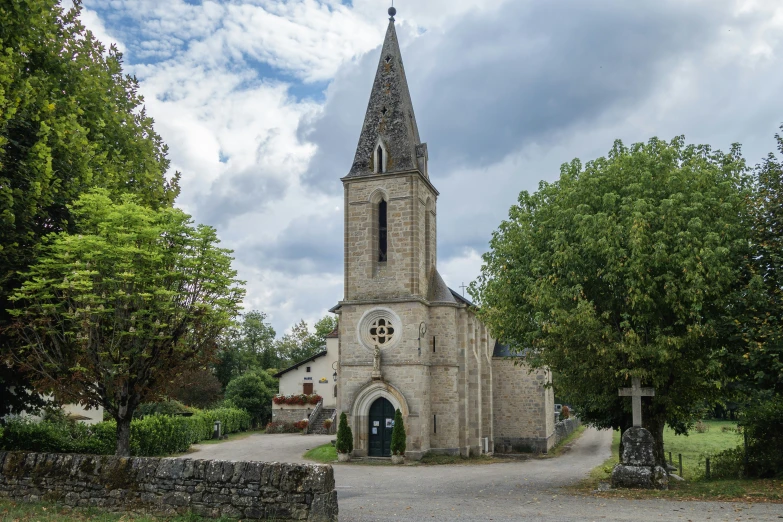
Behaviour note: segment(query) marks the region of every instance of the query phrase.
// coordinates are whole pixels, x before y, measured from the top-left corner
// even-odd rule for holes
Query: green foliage
[[[169,399],[164,401],[148,403],[144,403],[139,406],[134,413],[134,418],[141,418],[153,415],[191,415],[195,411],[178,401]]]
[[[256,373],[248,373],[234,379],[230,382],[226,388],[225,397],[239,408],[246,410],[251,414],[253,425],[257,426],[267,421],[271,418],[271,408],[274,391],[269,388],[265,382],[263,375],[269,375],[262,372]]]
[[[70,209],[77,219],[76,234],[59,233],[49,237],[37,263],[25,275],[24,285],[14,294],[13,326],[19,345],[11,354],[15,363],[34,375],[34,383],[42,391],[54,389],[60,401],[103,406],[118,421],[118,430],[124,430],[118,440],[118,454],[127,454],[127,426],[138,404],[157,399],[181,373],[203,366],[213,353],[215,340],[236,314],[244,293],[231,266],[230,252],[217,247],[218,240],[214,228],[193,225],[189,215],[169,207],[155,210],[142,206],[132,196],[123,196],[121,203],[113,203],[105,191],[97,189],[81,197]]]
[[[179,191],[177,174],[167,181],[167,149],[153,128],[153,120],[145,112],[136,79],[123,74],[121,54],[113,47],[107,51],[79,21],[80,2],[74,2],[75,8],[65,12],[56,0],[20,0],[0,3],[0,171],[0,345],[3,350],[12,351],[15,344],[1,331],[10,323],[8,297],[20,284],[20,275],[34,263],[43,237],[53,232],[75,231],[73,215],[68,206],[93,186],[107,188],[113,197],[129,193],[135,194],[141,204],[157,208],[171,206]],[[0,363],[0,416],[41,405],[32,396],[8,393],[8,387],[29,388],[18,368],[9,369]]]
[[[213,407],[218,404],[223,396],[223,387],[212,371],[208,369],[196,369],[182,374],[173,382],[167,388],[167,394],[170,398],[178,400],[188,406],[200,408],[206,408]]]
[[[326,336],[333,331],[337,324],[337,319],[329,314],[315,323],[315,333],[311,333],[306,322],[302,320],[292,327],[291,333],[285,334],[281,339],[277,341],[277,350],[282,358],[285,365],[289,366],[313,356],[325,349]]]
[[[248,371],[258,372],[279,367],[281,362],[275,337],[275,331],[269,323],[265,322],[267,316],[264,312],[252,311],[243,315],[241,321],[236,323],[221,336],[216,361],[214,365],[215,375],[224,387],[234,378],[239,376]]]
[[[198,412],[189,417],[164,415],[150,415],[142,419],[135,419],[131,424],[130,451],[133,456],[163,456],[187,451],[191,444],[211,438],[215,420],[220,420],[225,434],[249,430],[251,419],[246,411],[234,409],[218,409]],[[53,419],[37,422],[16,417],[8,422],[0,439],[0,448],[7,450],[63,453],[102,454],[113,454],[116,447],[117,430],[115,421],[108,421],[91,426],[62,419]]]
[[[406,448],[406,434],[400,409],[397,409],[395,413],[394,424],[392,431],[391,447],[390,448],[393,455],[404,455]]]
[[[351,453],[353,450],[353,436],[351,428],[348,426],[346,412],[341,413],[337,432],[336,443],[336,448],[338,453]]]
[[[741,293],[743,264],[748,252],[746,168],[737,145],[727,154],[702,146],[685,145],[682,137],[667,143],[656,139],[626,147],[618,140],[608,155],[583,165],[577,160],[562,166],[559,182],[541,184],[537,193],[524,193],[495,233],[478,282],[470,290],[481,306],[479,313],[494,335],[517,350],[530,349],[525,360],[535,368],[549,367],[559,373],[558,395],[578,407],[582,420],[600,427],[624,428],[630,426],[630,401],[617,396],[617,388],[629,386],[631,377],[640,377],[644,385],[656,387],[656,396],[645,403],[644,423],[657,439],[656,456],[662,462],[662,439],[664,422],[683,433],[700,413],[701,407],[719,397],[725,375],[717,356],[727,346],[723,332],[733,305]]]
[[[758,403],[748,408],[743,414],[739,424],[743,429],[747,438],[747,467],[744,472],[747,477],[764,478],[783,477],[783,425],[783,401],[778,398]]]
[[[711,457],[711,478],[718,479],[731,479],[742,478],[744,471],[744,457],[745,453],[742,445],[735,448],[724,450]]]

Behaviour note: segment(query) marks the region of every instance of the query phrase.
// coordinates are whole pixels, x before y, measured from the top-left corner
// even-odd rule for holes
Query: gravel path
[[[485,465],[401,466],[334,464],[341,522],[450,520],[471,521],[616,521],[641,522],[682,521],[783,521],[783,505],[653,500],[643,501],[568,495],[558,488],[581,480],[590,470],[604,461],[610,454],[611,432],[588,429],[567,453],[557,458]],[[186,458],[291,462],[306,462],[301,457],[306,450],[328,442],[334,436],[268,435],[252,435],[246,438],[216,445],[195,446],[197,452],[188,454]]]
[[[207,460],[250,461],[303,463],[313,463],[302,458],[303,454],[310,449],[324,444],[335,438],[333,435],[312,435],[304,436],[300,434],[254,434],[244,438],[225,442],[218,444],[194,445],[190,448],[195,451],[182,456],[180,458],[202,459]]]

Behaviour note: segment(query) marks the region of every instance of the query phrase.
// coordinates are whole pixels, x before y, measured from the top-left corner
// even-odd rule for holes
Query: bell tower
[[[427,146],[420,139],[395,28],[395,9],[391,8],[389,22],[354,160],[349,173],[342,179],[345,197],[345,275],[344,302],[386,300],[426,299],[436,263],[436,203],[438,192],[429,180]]]

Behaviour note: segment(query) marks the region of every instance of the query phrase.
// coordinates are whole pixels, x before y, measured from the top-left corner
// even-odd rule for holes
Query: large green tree
[[[130,423],[137,405],[158,399],[180,374],[203,367],[215,351],[217,338],[237,314],[244,292],[231,265],[230,252],[217,246],[218,240],[212,227],[193,225],[190,217],[179,210],[165,207],[156,211],[140,204],[134,196],[123,196],[120,203],[113,203],[105,190],[97,189],[81,197],[69,209],[76,219],[76,234],[58,233],[49,237],[41,249],[39,261],[26,273],[23,286],[13,295],[12,328],[18,347],[12,354],[13,362],[32,373],[36,387],[64,401],[104,407],[117,422],[117,455],[129,455]]]
[[[166,147],[153,129],[153,121],[144,110],[136,79],[122,73],[122,55],[113,47],[107,51],[79,21],[80,1],[75,0],[73,9],[64,12],[57,0],[0,0],[0,328],[8,324],[8,297],[20,283],[20,275],[35,261],[36,247],[44,236],[53,232],[74,231],[74,220],[68,205],[91,187],[105,187],[114,195],[136,193],[139,202],[154,208],[171,206],[178,192],[178,174],[167,180]],[[24,395],[9,393],[9,387],[23,390],[19,369],[0,365],[0,415],[29,405]],[[13,350],[8,338],[0,335],[0,349]]]
[[[336,328],[337,324],[337,318],[331,315],[327,315],[315,323],[314,327],[315,333],[311,332],[306,321],[302,320],[293,326],[291,332],[284,335],[277,342],[277,350],[279,354],[283,359],[285,363],[291,365],[308,358],[324,350],[325,348],[326,336]]]
[[[275,337],[275,330],[266,320],[266,314],[258,311],[250,311],[242,316],[240,321],[236,323],[221,336],[218,353],[213,366],[216,376],[224,387],[234,378],[250,371],[276,369],[280,367],[281,362]]]
[[[522,192],[507,219],[494,234],[480,276],[471,293],[481,305],[480,313],[494,335],[518,350],[529,349],[526,361],[535,368],[548,367],[559,373],[558,393],[577,407],[584,421],[597,426],[624,429],[630,426],[630,400],[618,397],[618,388],[629,386],[633,376],[656,388],[656,397],[645,401],[643,424],[656,438],[656,459],[663,464],[663,429],[667,423],[678,432],[686,431],[705,404],[719,397],[725,374],[718,355],[726,346],[723,331],[741,287],[743,264],[748,252],[746,168],[737,145],[727,154],[702,146],[686,145],[680,136],[669,143],[656,139],[626,147],[618,140],[608,155],[583,165],[577,160],[562,166],[559,182],[541,184],[537,193]]]

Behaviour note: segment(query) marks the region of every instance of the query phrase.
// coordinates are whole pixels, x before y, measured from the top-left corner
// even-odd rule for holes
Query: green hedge
[[[225,434],[248,430],[252,419],[245,410],[222,408],[214,410],[199,411],[190,417],[161,415],[154,415],[131,421],[131,453],[135,456],[159,456],[185,452],[194,443],[211,438],[215,421],[220,420]],[[45,421],[37,422],[21,419],[12,419],[4,427],[0,441],[0,448],[6,450],[65,453],[114,454],[116,445],[116,421],[107,421],[91,426],[69,421]]]

